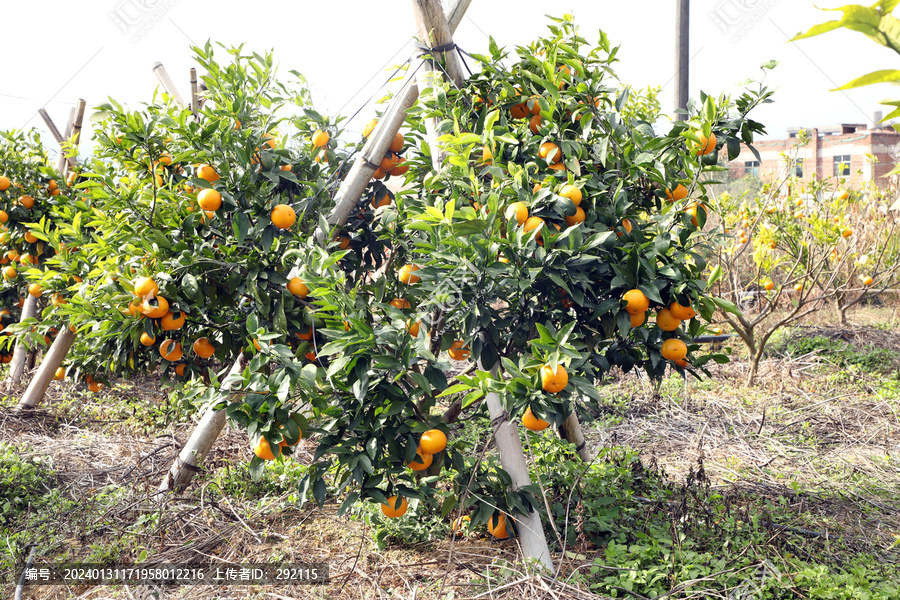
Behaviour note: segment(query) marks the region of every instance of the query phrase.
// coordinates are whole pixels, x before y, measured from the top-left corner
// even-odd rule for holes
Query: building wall
[[[789,160],[802,159],[802,181],[811,181],[815,178],[836,182],[841,176],[834,175],[834,156],[849,156],[850,174],[844,177],[851,187],[860,187],[865,181],[874,181],[879,185],[887,185],[887,181],[881,177],[894,168],[895,154],[900,154],[900,134],[891,128],[879,129],[872,130],[862,129],[855,133],[822,135],[815,128],[809,132],[811,138],[807,144],[797,147],[798,138],[790,138],[775,140],[763,140],[755,144],[761,159],[759,174],[761,178],[782,178],[789,174]],[[749,148],[743,147],[740,156],[729,164],[731,177],[742,178],[750,173],[744,163],[757,160]],[[873,154],[878,162],[872,165],[866,154]]]

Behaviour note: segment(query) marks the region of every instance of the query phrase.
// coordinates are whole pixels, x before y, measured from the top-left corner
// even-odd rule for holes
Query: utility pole
[[[676,0],[676,53],[675,77],[676,81],[675,100],[675,110],[686,109],[689,96],[689,34],[690,0]],[[675,113],[675,120],[685,120],[685,114]]]

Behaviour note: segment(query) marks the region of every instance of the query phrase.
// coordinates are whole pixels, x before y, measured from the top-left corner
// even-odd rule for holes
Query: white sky
[[[166,0],[37,0],[6,3],[0,46],[3,76],[0,91],[0,129],[45,127],[36,110],[44,105],[61,130],[77,98],[87,99],[89,116],[92,108],[110,96],[135,108],[149,97],[158,83],[150,68],[158,60],[164,64],[185,97],[189,95],[188,70],[192,66],[190,44],[213,40],[261,52],[273,48],[284,79],[291,68],[305,74],[318,109],[326,113],[353,114],[390,75],[385,67],[405,60],[413,27],[410,2],[348,0],[261,2]],[[738,94],[737,82],[760,75],[759,64],[774,58],[781,63],[766,81],[776,89],[775,102],[753,116],[766,125],[770,137],[784,137],[787,126],[820,126],[843,122],[868,122],[881,99],[895,96],[894,88],[884,84],[842,93],[827,91],[869,71],[899,66],[899,57],[859,34],[842,30],[791,45],[785,41],[794,34],[840,14],[819,11],[807,0],[694,0],[691,4],[691,97],[700,92]],[[595,42],[598,29],[604,29],[613,44],[622,44],[617,71],[623,81],[636,87],[663,85],[663,109],[671,115],[673,99],[675,0],[570,0],[566,4],[532,0],[474,0],[454,39],[468,52],[487,53],[488,33],[503,47],[525,44],[546,32],[548,10],[574,13],[584,38]],[[359,131],[376,110],[370,105],[347,128]],[[819,0],[818,6],[837,7],[844,1]]]

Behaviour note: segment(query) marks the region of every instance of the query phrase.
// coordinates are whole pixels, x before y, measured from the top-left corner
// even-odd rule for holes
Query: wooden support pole
[[[65,139],[59,131],[55,124],[48,114],[44,108],[38,109],[38,113],[44,121],[50,132],[58,144],[63,144]]]
[[[177,88],[161,62],[156,62],[153,67],[153,70],[163,88],[172,98],[175,102],[181,106],[185,106],[185,103]]]
[[[576,413],[574,409],[559,428],[558,434],[560,438],[565,440],[575,446],[575,450],[578,455],[583,461],[587,462],[591,459],[590,454],[587,448],[585,438]]]
[[[199,113],[198,82],[196,68],[190,68],[191,102],[191,109],[194,117],[197,118]]]
[[[69,170],[77,164],[77,154],[76,150],[80,142],[80,138],[83,124],[83,120],[86,108],[86,100],[80,99],[76,102],[75,115],[71,132],[70,140],[73,155],[69,159],[61,172],[63,179],[67,178]]]
[[[63,134],[64,142],[60,144],[59,154],[57,164],[57,172],[62,175],[64,173],[65,167],[68,162],[67,157],[67,151],[65,146],[70,138],[74,122],[75,114],[75,110],[73,107],[70,111]]]
[[[686,109],[689,97],[689,28],[690,0],[676,0],[676,53],[676,71],[675,110]],[[682,121],[686,119],[686,114],[675,113],[675,120]]]
[[[412,81],[412,76],[420,66],[421,61],[413,61],[400,92],[392,100],[368,141],[343,181],[335,197],[335,206],[327,218],[329,225],[341,225],[345,223],[388,148],[405,119],[406,111],[414,105],[418,96],[418,90]],[[458,0],[447,15],[449,31],[454,33],[472,0]],[[329,232],[318,232],[318,236],[321,240]]]
[[[451,46],[451,49],[433,52],[433,64],[440,62],[449,79],[457,86],[461,86],[464,80],[461,64],[458,53],[453,45],[452,33],[447,19],[441,7],[441,3],[434,0],[412,0],[414,16],[417,30],[416,37],[426,46],[430,48],[439,48]],[[435,67],[431,70],[441,70]]]
[[[12,359],[10,363],[10,369],[7,381],[7,393],[20,383],[26,366],[26,360],[29,350],[23,342],[19,341],[16,345]],[[21,314],[20,322],[24,322],[27,319],[37,317],[38,297],[27,294]]]
[[[59,332],[27,388],[16,408],[17,413],[36,408],[43,398],[57,370],[61,366],[66,355],[74,343],[77,335],[66,326]]]
[[[204,413],[184,447],[180,451],[178,456],[158,488],[157,500],[162,500],[169,491],[181,491],[189,484],[195,474],[200,471],[200,467],[211,449],[226,423],[226,409],[215,410],[210,406]],[[224,382],[241,374],[247,362],[241,354],[234,362],[225,378]],[[230,387],[234,386],[229,382]]]

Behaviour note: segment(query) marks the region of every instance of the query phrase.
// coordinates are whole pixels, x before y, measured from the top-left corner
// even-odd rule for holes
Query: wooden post
[[[226,409],[215,410],[209,406],[192,432],[190,438],[180,452],[166,476],[158,488],[157,499],[162,500],[165,494],[171,491],[178,491],[184,489],[191,481],[195,473],[200,471],[200,467],[225,425],[226,421]],[[229,371],[223,383],[240,374],[247,363],[241,354],[235,361]]]
[[[199,113],[198,86],[196,69],[191,67],[190,72],[191,98],[191,109],[194,117],[197,118]]]
[[[75,108],[71,108],[70,111],[63,134],[64,143],[60,144],[59,156],[57,163],[57,171],[62,175],[65,169],[65,165],[68,163],[67,156],[68,153],[64,145],[70,138],[72,132],[75,116]]]
[[[406,110],[413,106],[418,96],[418,89],[412,83],[411,74],[415,73],[421,63],[416,60],[409,67],[408,74],[401,90],[393,99],[370,137],[368,142],[343,181],[335,197],[335,206],[327,218],[329,225],[341,225],[345,223],[362,192],[368,184],[389,146],[405,119]],[[448,27],[451,33],[458,27],[471,0],[458,0],[447,15]],[[323,238],[328,233],[319,231],[317,237]]]
[[[66,180],[70,168],[77,164],[77,152],[74,151],[78,146],[80,142],[80,136],[83,124],[83,119],[86,107],[86,103],[84,99],[79,99],[76,104],[74,121],[71,131],[70,142],[72,146],[73,154],[64,165],[63,169],[60,170],[60,174],[63,180]]]
[[[154,72],[164,89],[172,98],[176,103],[182,106],[186,106],[182,97],[179,93],[174,83],[161,62],[156,62],[153,67]]]
[[[36,408],[44,396],[51,382],[55,376],[56,370],[61,366],[66,355],[74,343],[76,335],[68,326],[64,326],[55,339],[22,397],[15,410],[21,412]]]
[[[590,454],[586,446],[586,442],[575,409],[571,413],[559,428],[558,433],[560,438],[565,440],[575,446],[576,452],[581,459],[586,462],[591,460]]]
[[[677,0],[676,7],[676,40],[675,44],[676,66],[676,72],[675,109],[686,109],[689,97],[689,28],[690,0]],[[682,121],[686,119],[686,114],[675,113],[675,120]]]
[[[27,355],[29,351],[25,344],[20,340],[16,345],[12,359],[10,363],[10,371],[7,380],[7,393],[20,383],[24,372]],[[28,293],[21,314],[20,322],[36,317],[37,313],[38,298]]]

